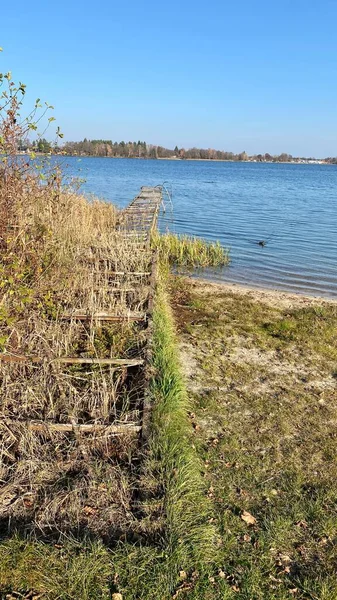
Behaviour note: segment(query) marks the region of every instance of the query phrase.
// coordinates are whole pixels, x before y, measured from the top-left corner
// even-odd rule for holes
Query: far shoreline
[[[130,157],[122,156],[108,156],[88,155],[90,154],[83,155],[56,153],[33,152],[36,157],[47,156],[53,157],[68,158],[70,157],[80,159],[87,158],[102,159],[106,159],[150,161],[190,162],[200,162],[211,163],[218,162],[242,164],[285,164],[290,165],[333,166],[337,165],[334,163],[330,163],[320,159],[316,159],[312,162],[308,161],[269,161],[245,160],[241,161],[237,160],[211,158],[213,159],[201,158],[189,158],[167,157],[138,157],[134,156]],[[20,154],[29,156],[30,153],[24,152]]]

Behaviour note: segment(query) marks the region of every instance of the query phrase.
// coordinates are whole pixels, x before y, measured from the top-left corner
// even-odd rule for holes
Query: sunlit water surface
[[[173,213],[168,202],[165,218],[160,227],[175,232],[201,236],[209,240],[218,240],[231,251],[231,265],[219,271],[202,274],[216,281],[234,282],[259,287],[267,287],[337,298],[337,166],[278,164],[235,163],[197,161],[142,160],[132,159],[79,158],[72,157],[63,159],[69,174],[85,179],[81,189],[86,193],[110,200],[120,206],[126,206],[137,193],[142,185],[153,186],[164,182],[172,192]],[[257,243],[262,240],[266,241],[264,248]]]

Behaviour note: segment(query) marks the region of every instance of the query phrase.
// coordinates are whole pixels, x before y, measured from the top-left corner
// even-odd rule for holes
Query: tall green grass
[[[153,342],[154,358],[153,362],[156,374],[152,382],[151,391],[153,400],[152,437],[150,444],[151,461],[155,460],[156,481],[164,491],[167,543],[173,560],[177,560],[182,568],[202,557],[204,564],[213,560],[215,533],[214,527],[208,523],[209,511],[209,503],[206,497],[205,484],[201,474],[200,464],[193,443],[193,431],[187,414],[191,408],[181,373],[173,318],[165,286],[165,280],[162,276],[158,286],[157,300],[154,315],[154,333]]]
[[[142,546],[124,547],[124,560],[119,559],[120,591],[127,600],[153,600],[169,600],[184,584],[180,574],[185,573],[188,580],[193,582],[194,593],[213,572],[217,554],[219,538],[211,516],[211,505],[195,448],[192,429],[188,416],[191,407],[182,377],[173,317],[167,292],[166,270],[161,266],[154,311],[153,362],[154,375],[151,382],[152,416],[151,432],[143,471],[142,488],[146,504],[154,504],[154,510],[147,515],[147,523],[151,529],[157,519],[163,526],[155,536],[155,546]],[[158,511],[158,497],[160,507]]]
[[[155,233],[152,238],[152,248],[159,250],[159,255],[161,260],[178,267],[192,268],[221,267],[229,264],[229,253],[228,249],[223,248],[219,242],[208,242],[202,239],[185,235],[180,236],[169,233],[163,234]]]

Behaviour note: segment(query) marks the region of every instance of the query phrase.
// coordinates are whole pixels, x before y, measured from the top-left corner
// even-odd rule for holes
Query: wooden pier
[[[141,242],[145,241],[149,243],[151,235],[157,226],[159,212],[162,201],[162,186],[154,187],[142,187],[140,192],[122,213],[119,223],[119,229],[125,236],[129,236],[139,240]]]
[[[25,356],[18,354],[4,353],[0,354],[0,369],[12,369],[10,376],[15,377],[15,369],[22,369],[40,369],[52,368],[64,369],[85,367],[100,370],[103,379],[106,371],[110,377],[113,371],[125,370],[125,378],[136,377],[137,381],[142,380],[142,393],[131,412],[130,419],[125,414],[122,421],[118,417],[114,419],[112,414],[107,414],[97,422],[87,422],[57,423],[43,418],[28,420],[8,418],[0,421],[12,428],[16,423],[19,428],[25,427],[31,431],[39,432],[48,431],[91,435],[95,436],[146,435],[148,431],[149,419],[149,402],[148,398],[149,366],[152,326],[152,314],[156,280],[156,256],[150,248],[151,235],[156,230],[162,199],[162,186],[142,187],[140,192],[128,206],[120,212],[115,232],[112,232],[114,243],[125,242],[132,247],[132,263],[120,266],[107,247],[96,247],[91,249],[91,254],[82,256],[83,273],[91,277],[90,297],[95,299],[95,311],[91,305],[72,307],[59,315],[59,321],[80,322],[84,323],[88,337],[93,339],[97,329],[105,323],[125,325],[130,323],[134,327],[139,327],[139,331],[145,341],[139,354],[128,357],[84,356]],[[90,371],[84,376],[90,378]],[[139,415],[136,423],[134,416]]]

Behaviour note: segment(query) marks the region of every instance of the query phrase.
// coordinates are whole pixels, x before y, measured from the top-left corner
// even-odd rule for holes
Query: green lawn
[[[256,296],[206,288],[177,279],[171,286],[180,336],[182,357],[188,385],[194,405],[190,415],[198,451],[213,508],[213,520],[221,537],[220,556],[215,562],[213,575],[204,585],[203,593],[193,584],[183,595],[187,598],[235,598],[239,600],[304,599],[335,600],[337,596],[337,520],[336,516],[337,500],[337,304],[298,303],[276,306],[264,301],[256,301]]]

